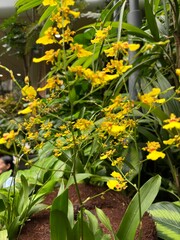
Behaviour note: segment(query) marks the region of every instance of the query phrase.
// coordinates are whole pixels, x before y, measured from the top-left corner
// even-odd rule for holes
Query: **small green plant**
[[[62,183],[57,197],[54,200],[51,210],[50,222],[51,228],[51,240],[66,239],[72,239],[76,240],[83,239],[85,240],[90,239],[98,240],[99,239],[112,239],[116,240],[121,239],[123,240],[128,239],[134,239],[137,228],[141,221],[141,217],[153,202],[159,190],[161,182],[161,176],[155,176],[145,183],[134,197],[130,203],[127,209],[119,227],[117,233],[114,232],[111,224],[108,218],[100,208],[96,208],[97,217],[87,210],[82,205],[78,216],[76,221],[74,219],[74,215],[72,203],[68,199],[68,188],[64,188],[64,186]],[[108,229],[111,235],[104,234],[99,226],[97,218],[98,218],[103,225]],[[139,193],[141,197],[140,202],[140,209],[139,206]]]

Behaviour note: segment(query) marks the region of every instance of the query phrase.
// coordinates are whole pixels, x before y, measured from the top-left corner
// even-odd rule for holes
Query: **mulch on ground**
[[[107,216],[108,216],[113,227],[114,231],[117,231],[121,220],[129,203],[129,198],[121,193],[122,192],[108,191],[102,195],[99,193],[101,193],[107,189],[103,187],[81,184],[80,183],[79,188],[82,200],[83,201],[90,197],[94,196],[99,194],[100,195],[92,199],[87,201],[85,204],[86,209],[90,210],[91,212],[95,214],[95,207],[102,209]],[[49,210],[45,210],[33,216],[32,216],[31,220],[27,222],[23,228],[19,238],[19,240],[50,240]],[[151,217],[147,213],[143,216],[142,227],[142,235],[141,240],[156,240],[157,238],[156,230],[155,225]],[[79,203],[76,191],[74,186],[71,186],[69,190],[69,196],[74,206],[75,216],[79,210]],[[53,200],[57,195],[57,191],[54,191],[46,197],[45,203],[51,204]],[[107,229],[101,224],[100,225],[104,232],[108,233]],[[137,231],[135,239],[138,239],[138,231]]]

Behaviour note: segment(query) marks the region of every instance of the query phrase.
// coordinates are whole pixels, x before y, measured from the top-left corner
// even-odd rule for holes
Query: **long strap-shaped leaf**
[[[159,41],[160,40],[159,36],[159,32],[155,17],[155,15],[153,13],[152,8],[149,2],[149,0],[145,0],[145,9],[146,17],[150,31],[151,31],[151,33],[153,36],[155,40],[155,41]]]
[[[67,189],[64,191],[57,197],[55,199],[53,202],[50,215],[51,236],[51,240],[63,240],[74,239],[72,238],[71,237],[71,229],[70,224],[68,218],[68,191]]]
[[[42,0],[18,0],[16,3],[16,7],[18,7],[17,13],[19,14],[23,12],[33,8],[36,7],[42,3]]]
[[[117,237],[122,240],[134,240],[137,228],[140,222],[139,215],[138,192],[136,194],[130,203],[121,222],[119,229],[117,233]],[[141,211],[142,215],[144,214],[153,202],[159,190],[161,182],[161,178],[159,175],[155,175],[157,176],[153,177],[149,180],[142,186],[140,190],[141,206]]]

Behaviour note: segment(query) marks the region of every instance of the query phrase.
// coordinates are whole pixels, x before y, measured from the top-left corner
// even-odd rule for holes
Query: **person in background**
[[[13,185],[14,185],[14,177],[13,179],[14,166],[13,157],[8,155],[5,155],[1,156],[0,154],[0,174],[1,174],[6,171],[11,170],[12,170],[11,176],[3,183],[3,188],[9,187]]]

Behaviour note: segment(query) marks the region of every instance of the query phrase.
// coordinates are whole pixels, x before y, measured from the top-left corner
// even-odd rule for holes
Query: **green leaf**
[[[61,211],[65,213],[66,216],[68,212],[68,191],[67,189],[62,192],[61,193],[61,194],[54,199],[52,206],[52,210],[57,210]]]
[[[52,210],[50,216],[50,220],[51,236],[51,240],[66,240],[73,239],[71,234],[71,230],[69,222],[65,213],[61,211],[56,209],[57,210]]]
[[[158,10],[159,4],[161,4],[161,0],[155,0],[154,5],[154,12],[157,12]]]
[[[43,26],[40,33],[40,37],[42,37],[43,36],[45,31],[50,27],[54,24],[53,23],[50,19],[50,16],[43,25]]]
[[[86,240],[95,240],[95,237],[91,230],[86,221],[83,221],[83,239]],[[82,239],[81,237],[80,239]]]
[[[16,3],[16,7],[18,8],[17,10],[17,14],[19,14],[23,12],[38,6],[42,3],[42,0],[25,0],[27,1],[22,0],[18,0]]]
[[[1,198],[0,200],[0,212],[4,211],[6,208],[3,200]]]
[[[171,202],[161,202],[153,204],[152,204],[148,211],[154,220],[156,225],[157,233],[159,238],[167,240],[179,240],[180,234],[180,204],[178,207],[178,204]]]
[[[150,28],[151,33],[154,37],[155,41],[159,41],[160,40],[159,36],[159,32],[155,17],[153,13],[152,8],[149,2],[149,0],[145,0],[145,6],[144,6],[146,17],[148,24],[149,30]]]
[[[93,48],[93,46],[92,46],[85,48],[86,50],[90,51],[94,51],[93,54],[93,55],[88,57],[87,59],[87,57],[83,57],[76,60],[72,65],[73,66],[80,66],[80,65],[84,67],[85,68],[89,67],[98,57],[99,55],[100,50],[101,52],[101,46],[97,45],[95,49],[95,51]]]
[[[17,239],[17,236],[19,232],[20,227],[22,223],[22,221],[20,221],[20,216],[17,217],[12,221],[8,227],[8,239]]]
[[[157,136],[153,133],[149,131],[148,130],[147,128],[142,126],[138,126],[137,128],[137,132],[141,133],[143,135],[150,141],[157,141]]]
[[[88,218],[88,221],[89,227],[93,233],[95,235],[98,230],[99,226],[98,221],[95,215],[89,211],[85,209],[84,212]]]
[[[8,240],[8,235],[7,230],[1,230],[0,233],[0,239],[3,240]]]
[[[77,96],[75,88],[72,88],[69,92],[69,99],[71,104],[72,104],[76,101],[78,96]]]
[[[168,91],[165,93],[160,95],[161,98],[165,98],[167,100],[171,98],[171,100],[163,104],[162,107],[165,113],[168,115],[173,112],[174,114],[178,116],[179,114],[180,102],[179,102],[175,100],[171,97],[175,94],[175,91],[172,89],[167,91],[168,88],[169,90],[172,86],[167,78],[164,77],[163,73],[162,73],[159,71],[156,72],[157,78],[157,82],[156,87],[159,87],[161,90],[161,92]]]
[[[72,239],[71,232],[72,232],[68,218],[68,190],[64,190],[59,196],[55,198],[53,202],[51,211],[50,216],[51,235],[51,240],[58,240],[60,239],[65,240]]]
[[[78,173],[80,174],[76,174],[76,179],[77,183],[78,183],[83,180],[92,176],[92,174],[88,173]],[[68,180],[66,187],[67,189],[70,185],[74,184],[74,179],[72,175]]]
[[[79,214],[78,220],[74,226],[73,231],[73,236],[74,238],[72,239],[77,240],[83,239],[86,240],[95,240],[95,237],[88,225],[87,222],[85,222],[83,218],[82,220]],[[83,233],[83,237],[82,239],[82,235]]]
[[[5,171],[7,172],[2,172],[4,173],[0,174],[0,189],[1,187],[2,189],[3,185],[10,176],[12,172],[13,171]]]
[[[109,219],[102,210],[96,207],[96,212],[98,217],[101,222],[109,231],[113,232],[113,230]]]
[[[123,162],[128,166],[124,166],[125,173],[126,172],[128,172],[128,179],[131,181],[138,173],[141,169],[140,162],[140,152],[138,151],[137,150],[135,146],[133,145],[135,144],[131,144],[128,148],[129,149],[124,149],[126,150],[122,152],[125,153],[126,157],[126,160]]]
[[[161,177],[158,175],[155,176],[150,179],[140,188],[140,207],[138,201],[139,201],[139,196],[137,192],[135,196],[134,196],[129,205],[120,224],[120,226],[117,233],[117,237],[122,240],[133,239],[134,239],[136,232],[138,226],[141,220],[139,217],[139,206],[140,208],[141,206],[141,214],[143,215],[148,209],[154,200],[159,190],[161,182]]]
[[[119,21],[118,31],[117,42],[120,41],[121,37],[122,26],[123,20],[124,11],[127,1],[124,1],[124,2],[121,7]]]
[[[44,12],[41,16],[38,23],[40,24],[51,15],[54,10],[55,8],[56,10],[56,6],[49,6]]]
[[[33,205],[29,211],[28,212],[28,216],[32,216],[32,215],[41,211],[47,208],[48,205],[46,204],[41,203]]]
[[[102,25],[103,25],[108,21],[109,21],[114,13],[115,10],[119,8],[118,7],[126,0],[119,0],[121,1],[117,1],[115,4],[113,0],[113,4],[114,3],[112,8],[108,11],[107,12],[107,8],[103,11],[102,11],[101,15],[103,16],[104,14]]]
[[[122,24],[122,28],[127,30],[129,32],[127,33],[133,35],[144,38],[152,42],[154,42],[154,40],[151,35],[150,35],[144,31],[139,28],[128,23],[123,22]],[[113,26],[117,23],[113,23],[113,25],[111,26]]]
[[[168,118],[168,115],[163,112],[160,107],[155,107],[157,108],[153,108],[150,112],[152,114],[158,118],[159,118],[159,119],[161,122],[162,124],[164,120]],[[140,102],[138,103],[142,106],[141,107],[147,110],[151,109],[150,108],[150,106],[144,103],[140,103]]]
[[[18,209],[18,213],[20,217],[20,220],[22,220],[24,216],[25,214],[26,216],[27,209],[28,207],[30,202],[29,197],[29,190],[27,180],[24,175],[21,175],[21,180],[22,186],[18,194],[18,191],[15,196],[16,200],[16,204]]]
[[[72,203],[69,199],[68,201],[68,218],[71,228],[73,228],[74,224],[74,208]]]
[[[141,69],[151,65],[152,64],[159,58],[157,57],[150,57],[152,58],[148,58],[148,60],[145,60],[143,61],[139,64],[137,64],[132,68],[126,72],[121,76],[117,82],[116,87],[115,85],[114,91],[112,95],[115,96],[117,96],[124,85],[124,81],[129,78],[127,77],[129,76],[134,72],[139,69]]]
[[[55,182],[56,184],[56,180],[52,179],[54,180],[51,180],[47,182],[38,190],[34,199],[35,200],[37,201],[42,197],[46,195],[51,192],[52,192],[52,191],[54,188]]]

